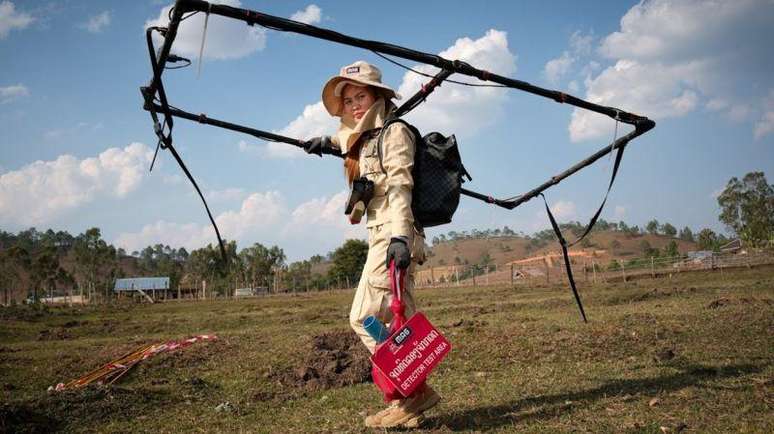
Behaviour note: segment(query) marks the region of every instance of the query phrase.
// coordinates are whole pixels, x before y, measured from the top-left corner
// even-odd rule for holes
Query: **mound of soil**
[[[310,347],[302,365],[293,369],[282,372],[276,375],[279,382],[285,386],[318,390],[342,387],[371,381],[371,364],[369,358],[370,354],[365,348],[358,337],[352,331],[343,331],[322,334],[312,338]]]

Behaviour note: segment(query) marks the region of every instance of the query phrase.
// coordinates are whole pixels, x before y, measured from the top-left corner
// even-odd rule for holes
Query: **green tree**
[[[640,243],[640,249],[642,252],[644,256],[658,256],[658,249],[654,249],[651,245],[647,240],[642,240]]]
[[[100,229],[95,227],[89,229],[76,237],[73,246],[76,265],[76,281],[82,292],[85,288],[90,295],[96,292],[98,286],[104,288],[107,294],[111,278],[115,276],[117,265],[115,248],[102,239]]]
[[[647,223],[646,228],[647,232],[651,234],[658,234],[659,227],[659,223],[658,220],[654,219]]]
[[[662,233],[666,236],[671,237],[675,237],[677,234],[677,230],[674,226],[669,223],[666,222],[662,224],[660,229]]]
[[[609,271],[613,271],[618,270],[620,269],[620,265],[618,261],[614,259],[611,259],[607,267],[608,272]]]
[[[692,231],[690,228],[686,226],[680,231],[679,235],[679,239],[684,240],[682,241],[694,242],[694,236]]]
[[[718,250],[720,244],[718,235],[710,229],[706,228],[700,231],[697,237],[698,247],[702,250]]]
[[[17,285],[20,280],[23,273],[29,271],[31,263],[29,252],[16,244],[0,251],[0,284],[2,287],[4,296],[3,301],[6,305],[15,299],[14,295],[18,289]]]
[[[627,224],[623,221],[620,221],[617,226],[619,231],[626,233],[629,232],[629,228]]]
[[[721,208],[719,219],[743,241],[753,247],[762,246],[774,239],[774,187],[768,183],[763,172],[749,172],[741,181],[735,177],[730,179],[724,190],[718,198],[718,203]]]
[[[671,257],[675,257],[680,255],[677,242],[675,240],[671,240],[667,246],[665,246],[664,251],[664,256]]]
[[[333,253],[333,264],[328,273],[328,277],[331,282],[338,282],[342,283],[348,280],[352,285],[359,281],[361,273],[366,261],[368,250],[368,244],[362,240],[350,239],[345,241],[343,245],[336,249]]]
[[[268,248],[259,243],[256,243],[252,246],[242,250],[239,254],[239,258],[242,266],[244,279],[256,288],[262,286],[270,288],[276,273],[284,264],[286,257],[283,250],[277,246],[273,246]]]

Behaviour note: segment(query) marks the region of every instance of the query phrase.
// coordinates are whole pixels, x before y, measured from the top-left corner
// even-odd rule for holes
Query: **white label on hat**
[[[360,69],[360,67],[358,66],[351,66],[353,67],[348,67],[345,72],[346,74],[350,74],[359,73]]]

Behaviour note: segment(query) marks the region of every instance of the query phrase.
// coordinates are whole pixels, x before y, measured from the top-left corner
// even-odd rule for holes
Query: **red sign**
[[[404,396],[409,396],[415,388],[422,384],[431,371],[435,368],[451,349],[451,345],[446,339],[427,319],[422,312],[418,312],[408,320],[406,324],[385,341],[379,345],[371,358],[372,363],[397,390]]]

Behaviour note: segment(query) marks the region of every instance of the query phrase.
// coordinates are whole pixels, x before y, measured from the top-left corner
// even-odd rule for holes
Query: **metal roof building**
[[[114,291],[139,291],[152,290],[167,290],[170,286],[170,277],[139,277],[137,278],[127,278],[117,279],[115,284]]]

